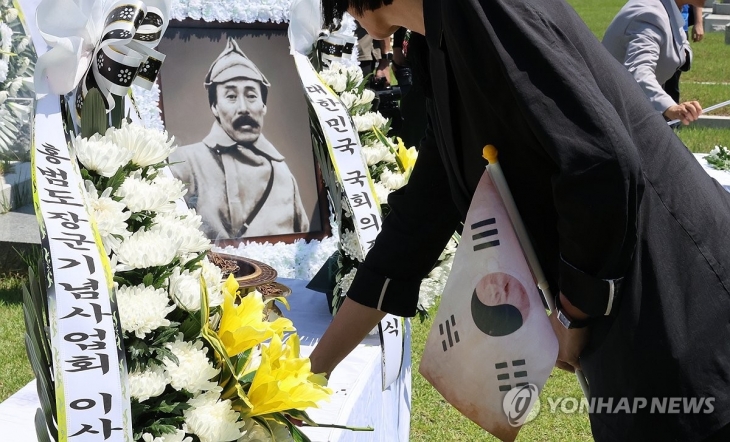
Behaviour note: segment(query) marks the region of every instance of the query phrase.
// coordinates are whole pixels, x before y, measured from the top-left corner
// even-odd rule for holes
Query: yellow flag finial
[[[495,146],[490,144],[487,144],[483,149],[483,157],[488,160],[489,163],[492,164],[497,163],[498,152]]]

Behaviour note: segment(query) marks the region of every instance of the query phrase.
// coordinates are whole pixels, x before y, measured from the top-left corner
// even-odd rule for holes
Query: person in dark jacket
[[[629,411],[590,413],[592,429],[596,441],[730,441],[730,200],[730,195],[709,176],[653,108],[630,73],[608,53],[565,0],[323,0],[324,24],[334,23],[347,10],[376,38],[385,38],[402,25],[425,36],[428,43],[429,124],[410,183],[389,197],[391,212],[384,220],[381,233],[356,275],[344,304],[311,356],[313,372],[330,372],[387,312],[403,316],[415,315],[420,283],[467,212],[471,197],[484,170],[481,149],[488,143],[499,148],[500,163],[543,268],[571,328],[566,328],[551,316],[560,345],[558,366],[583,369],[593,398],[618,402],[623,398],[678,402],[703,399],[703,410],[652,411],[649,406]]]

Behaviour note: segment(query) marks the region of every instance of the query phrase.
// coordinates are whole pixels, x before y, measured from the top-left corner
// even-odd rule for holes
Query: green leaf
[[[83,138],[88,138],[96,134],[104,134],[108,128],[108,122],[104,100],[99,90],[93,87],[85,96],[81,111],[81,134]]]
[[[178,330],[174,328],[174,324],[172,322],[170,326],[163,329],[156,338],[151,344],[152,347],[157,347],[168,342],[174,341],[177,334]]]
[[[49,367],[42,366],[38,359],[36,352],[30,344],[30,338],[27,333],[25,337],[28,354],[31,366],[37,378],[37,391],[41,407],[47,427],[54,439],[58,439],[57,429],[55,423],[56,410],[55,395],[55,389],[54,385],[48,378],[49,374],[46,373]]]
[[[143,278],[143,284],[146,286],[153,286],[154,282],[154,278],[152,274],[151,273],[147,273]]]
[[[125,167],[120,167],[117,171],[112,177],[110,177],[105,188],[110,186],[113,190],[112,193],[116,192],[121,185],[127,177],[128,173]]]
[[[184,265],[184,269],[191,270],[192,270],[197,267],[198,263],[204,259],[207,254],[207,251],[200,253],[197,257],[189,261]]]
[[[161,362],[165,359],[169,359],[173,362],[179,366],[180,362],[176,355],[175,355],[168,349],[163,347],[156,349],[156,353],[155,358]]]
[[[112,126],[118,129],[121,128],[124,117],[125,104],[124,97],[122,96],[113,95],[115,104],[114,109],[110,112],[111,122]]]
[[[185,341],[190,341],[198,337],[200,334],[202,326],[199,314],[199,311],[191,314],[183,321],[178,330],[183,333]]]
[[[297,442],[312,442],[298,427],[293,424],[288,420],[286,420],[286,424],[291,434],[294,441]]]
[[[44,415],[40,409],[37,409],[34,420],[38,442],[51,442],[48,434],[46,421]],[[57,436],[53,439],[57,442]]]

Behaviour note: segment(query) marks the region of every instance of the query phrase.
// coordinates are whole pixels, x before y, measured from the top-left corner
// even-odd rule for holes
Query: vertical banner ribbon
[[[110,110],[114,105],[113,95],[125,96],[133,81],[144,86],[151,86],[164,56],[151,49],[157,44],[167,24],[169,0],[119,2],[59,0],[18,0],[39,58],[36,68],[36,94],[42,97],[37,102],[33,137],[32,168],[34,206],[40,227],[46,265],[46,274],[59,441],[133,441],[127,370],[110,264],[101,242],[93,217],[89,213],[78,164],[67,144],[62,115],[63,95],[76,90],[78,98],[75,106],[78,111],[91,84],[101,90]]]
[[[378,202],[374,194],[368,170],[361,154],[361,148],[358,134],[345,107],[340,101],[338,96],[321,80],[306,56],[295,52],[294,57],[298,72],[303,84],[305,94],[315,113],[324,134],[336,181],[350,207],[355,228],[364,257],[372,246],[381,228],[381,216]],[[383,356],[383,390],[398,378],[402,364],[404,347],[403,319],[392,315],[386,315],[379,325]]]
[[[46,260],[48,303],[56,394],[59,441],[132,441],[132,428],[126,364],[122,344],[120,323],[113,290],[111,268],[94,223],[88,212],[82,188],[82,179],[76,162],[66,145],[58,97],[48,95],[37,103],[32,162],[33,194]]]

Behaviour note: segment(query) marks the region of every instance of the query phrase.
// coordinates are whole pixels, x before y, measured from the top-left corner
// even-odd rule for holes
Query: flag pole
[[[521,218],[498,161],[498,152],[495,146],[491,145],[486,145],[483,149],[483,156],[489,163],[486,168],[503,202],[514,229],[517,237],[533,276],[547,306],[552,313],[555,307],[553,298],[546,278],[543,272],[538,259]],[[575,370],[575,373],[585,397],[590,400],[589,386],[586,379],[581,370]]]

